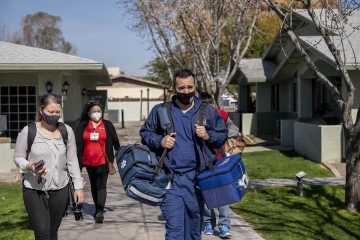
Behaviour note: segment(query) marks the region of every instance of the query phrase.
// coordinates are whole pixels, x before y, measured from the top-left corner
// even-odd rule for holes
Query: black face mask
[[[58,121],[60,117],[61,116],[53,115],[46,115],[46,114],[42,112],[41,114],[44,121],[49,125],[55,125]]]
[[[182,104],[187,105],[193,101],[195,95],[195,91],[187,93],[181,93],[177,92],[176,94],[177,98]]]

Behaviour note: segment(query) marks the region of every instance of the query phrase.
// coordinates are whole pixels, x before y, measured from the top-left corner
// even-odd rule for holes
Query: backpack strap
[[[206,111],[207,103],[202,102],[199,110],[199,126],[204,126],[204,118]]]
[[[32,146],[37,133],[37,131],[36,122],[31,122],[33,123],[28,124],[28,129],[27,148],[27,155],[26,159],[28,159],[29,153],[31,152],[31,148]],[[59,130],[66,148],[67,150],[68,134],[66,127],[64,123],[58,122],[58,124]]]
[[[58,122],[58,124],[59,130],[63,140],[65,146],[67,149],[68,136],[68,132],[64,123],[60,122]]]
[[[206,108],[208,104],[203,102],[202,101],[199,111],[199,126],[204,126],[204,117],[206,112]],[[211,159],[210,159],[207,161],[209,168],[210,171],[214,171],[214,167],[212,162],[216,160],[218,155],[221,154],[224,158],[225,154],[225,153],[221,146],[218,150],[218,153]],[[205,148],[205,142],[202,140],[204,146]]]
[[[28,160],[29,153],[31,152],[31,148],[32,146],[37,133],[36,123],[35,122],[31,122],[33,123],[28,124],[28,130],[27,145],[27,149],[26,153],[27,153],[26,159]]]
[[[167,149],[164,149],[164,150],[154,170],[155,174],[159,175],[161,170],[163,166],[164,160],[167,153]],[[171,110],[172,102],[170,101],[166,102],[164,102],[161,107],[166,109],[167,114],[171,124],[173,124],[173,122],[171,116]],[[168,135],[170,134],[169,125],[170,124],[166,125],[166,131]],[[161,117],[158,113],[159,121],[162,122]]]

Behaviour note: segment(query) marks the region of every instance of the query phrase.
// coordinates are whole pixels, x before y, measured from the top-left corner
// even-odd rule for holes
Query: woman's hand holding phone
[[[45,171],[44,162],[43,160],[38,161],[40,162],[34,163],[29,163],[26,165],[26,169],[31,172],[37,174],[35,175],[40,175]]]

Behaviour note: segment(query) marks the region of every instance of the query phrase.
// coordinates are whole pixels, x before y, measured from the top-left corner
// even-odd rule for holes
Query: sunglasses
[[[87,105],[94,104],[99,104],[100,106],[100,102],[96,100],[90,100],[87,104]]]

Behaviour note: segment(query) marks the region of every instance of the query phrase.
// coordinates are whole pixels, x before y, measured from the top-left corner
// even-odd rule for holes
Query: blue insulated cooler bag
[[[201,173],[197,176],[198,186],[202,193],[206,203],[209,209],[215,208],[234,203],[240,201],[246,193],[248,189],[249,181],[243,162],[240,155],[236,154],[231,156],[226,156],[220,159],[215,163],[213,171],[207,170]]]
[[[168,183],[168,177],[164,170],[160,168],[157,174],[155,170],[158,164],[158,160],[156,156],[147,146],[138,144],[130,144],[120,148],[116,156],[116,160],[121,180],[127,196],[143,203],[153,206],[159,206],[166,194],[166,187]]]

